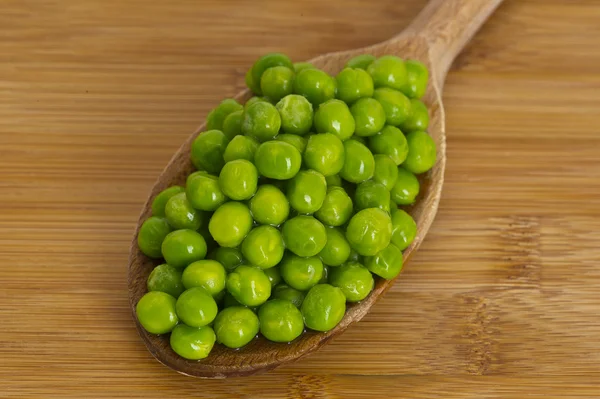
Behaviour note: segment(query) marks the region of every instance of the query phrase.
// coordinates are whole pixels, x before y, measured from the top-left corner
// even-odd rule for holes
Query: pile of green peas
[[[345,68],[334,77],[308,63],[293,63],[286,55],[275,53],[262,56],[246,74],[246,83],[255,95],[243,105],[232,99],[226,99],[207,116],[207,130],[194,139],[190,158],[197,171],[188,176],[185,186],[172,186],[159,193],[152,202],[152,216],[142,224],[138,237],[139,249],[148,257],[165,261],[153,269],[147,281],[148,292],[137,303],[136,310],[139,323],[151,334],[170,334],[171,349],[186,359],[198,360],[207,357],[216,342],[233,349],[243,347],[260,334],[272,342],[289,342],[300,336],[306,328],[323,332],[333,329],[344,316],[347,302],[359,302],[370,294],[377,278],[394,279],[403,268],[403,253],[416,236],[416,222],[400,206],[412,205],[421,189],[416,175],[429,171],[436,162],[436,145],[427,132],[429,117],[426,105],[420,100],[426,90],[429,72],[422,63],[393,56],[362,55],[349,60]]]

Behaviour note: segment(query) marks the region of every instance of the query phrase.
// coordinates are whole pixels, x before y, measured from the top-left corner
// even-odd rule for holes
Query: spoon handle
[[[455,58],[490,15],[499,5],[503,0],[430,0],[427,5],[403,33],[419,36],[426,40],[429,45],[430,58],[439,84],[442,84],[450,66]]]

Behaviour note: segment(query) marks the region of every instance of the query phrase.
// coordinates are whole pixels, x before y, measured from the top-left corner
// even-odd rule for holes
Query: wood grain
[[[506,0],[451,68],[444,90],[448,144],[445,186],[436,221],[410,267],[368,316],[318,353],[268,374],[233,381],[199,381],[180,376],[156,362],[141,343],[129,314],[126,283],[127,250],[139,210],[154,181],[177,148],[216,102],[241,90],[246,67],[262,52],[280,50],[301,61],[329,51],[350,49],[382,41],[407,25],[426,3],[421,0],[365,2],[342,1],[205,1],[177,0],[168,2],[65,0],[3,0],[0,15],[0,288],[0,397],[50,398],[191,396],[221,398],[342,398],[376,396],[407,398],[597,398],[600,393],[599,251],[600,233],[600,133],[597,109],[600,105],[600,53],[598,49],[600,6],[596,0]]]

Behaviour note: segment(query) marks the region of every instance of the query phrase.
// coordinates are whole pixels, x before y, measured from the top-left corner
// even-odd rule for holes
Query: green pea
[[[336,76],[337,88],[337,98],[349,104],[354,102],[359,99],[365,97],[373,97],[374,87],[372,77],[363,69],[357,68],[345,68]]]
[[[336,175],[343,167],[345,155],[344,147],[342,141],[336,136],[330,133],[314,134],[309,138],[304,156],[305,163],[308,167],[313,169],[326,176]]]
[[[260,85],[262,76],[265,71],[270,68],[278,66],[283,66],[289,68],[293,70],[293,64],[289,58],[285,55],[280,53],[271,53],[263,56],[256,61],[251,70],[252,80],[254,83],[254,88],[253,92],[259,95],[263,94],[261,89],[260,91]]]
[[[233,248],[239,246],[250,231],[252,227],[253,221],[249,208],[243,203],[233,202],[227,202],[219,207],[212,216],[209,223],[209,230],[214,239],[220,246]]]
[[[258,141],[251,137],[245,136],[235,136],[228,144],[223,155],[223,158],[225,163],[240,159],[249,160],[247,161],[254,162],[254,156],[257,149],[260,144]]]
[[[268,225],[279,225],[285,221],[288,218],[290,209],[288,200],[283,192],[275,186],[268,184],[266,184],[259,187],[255,195],[250,201],[250,209],[253,217],[258,223]]]
[[[304,96],[311,102],[313,106],[317,106],[322,103],[335,97],[336,85],[335,80],[324,71],[317,69],[304,69],[296,75],[294,82],[293,89],[294,93]]]
[[[378,208],[386,212],[390,213],[390,193],[383,184],[370,180],[359,184],[356,189],[354,202],[356,211],[369,208]]]
[[[165,207],[166,221],[175,229],[186,229],[197,230],[203,224],[204,214],[200,211],[195,209],[188,200],[186,193],[179,193],[168,200]]]
[[[198,234],[199,232],[205,240],[207,247],[207,253],[215,249],[218,245],[210,233],[208,226],[208,223],[203,223],[201,227],[197,230]]]
[[[271,140],[278,134],[281,124],[281,119],[279,113],[273,104],[262,101],[256,102],[247,108],[244,113],[241,129],[243,134],[254,138],[260,142]]]
[[[176,301],[176,309],[177,315],[182,322],[192,327],[201,327],[210,324],[216,316],[218,311],[217,305],[211,294],[202,288],[194,287],[183,292]]]
[[[342,183],[342,180],[338,173],[334,175],[325,176],[326,178],[327,187],[335,187],[333,186],[341,187]]]
[[[178,324],[173,330],[170,337],[170,345],[174,352],[185,359],[194,360],[199,360],[208,357],[214,345],[216,338],[215,334],[212,328],[208,326],[198,328],[188,326],[184,324]]]
[[[372,98],[361,98],[353,104],[350,108],[351,113],[355,121],[355,135],[365,137],[374,135],[384,127],[386,120],[386,115],[383,106],[376,100]]]
[[[229,272],[235,269],[235,268],[243,263],[243,257],[241,252],[238,248],[218,247],[212,254],[211,258],[217,261]]]
[[[360,255],[366,256],[370,256],[374,255],[389,245],[391,240],[392,224],[390,216],[383,210],[376,208],[368,208],[357,212],[351,219],[346,229],[346,237],[352,248],[357,251]]]
[[[165,218],[154,216],[152,216],[145,221],[140,228],[137,240],[140,250],[148,257],[156,259],[161,257],[161,245],[167,235],[171,232],[171,228]]]
[[[176,313],[176,299],[172,296],[166,293],[158,291],[153,291],[145,294],[139,301],[136,306],[136,315],[140,323],[146,331],[152,334],[162,334],[170,332],[178,323],[178,317]]]
[[[325,265],[332,266],[338,266],[347,261],[351,251],[350,245],[346,239],[343,231],[335,227],[326,227],[327,238],[327,242],[324,248],[319,254],[320,259]]]
[[[420,186],[419,182],[415,175],[401,167],[398,170],[398,177],[396,183],[390,193],[391,195],[391,199],[398,205],[408,205],[413,204],[418,194],[419,194]]]
[[[301,71],[305,69],[315,69],[315,67],[313,64],[306,62],[298,62],[293,64],[295,73],[299,73]]]
[[[386,55],[379,58],[374,61],[368,66],[367,71],[373,79],[375,88],[384,87],[389,87],[393,89],[401,90],[406,85],[407,79],[407,71],[404,61],[398,57],[390,55]]]
[[[406,212],[400,209],[392,210],[392,235],[391,242],[402,251],[406,249],[412,242],[416,236],[417,226],[413,218]]]
[[[278,299],[274,299],[269,301],[260,307],[258,317],[260,321],[260,331],[263,336],[269,340],[275,342],[290,342],[302,334],[304,327],[303,318],[301,313],[296,306],[289,301]]]
[[[419,174],[424,173],[431,169],[435,164],[437,155],[435,142],[433,140],[425,131],[415,131],[409,133],[406,138],[408,149],[408,154],[406,159],[402,166],[409,171],[415,174]]]
[[[359,55],[352,58],[347,62],[345,67],[348,68],[359,68],[365,70],[366,70],[371,63],[376,60],[376,57],[372,55],[366,54],[362,54],[364,55]]]
[[[340,226],[346,223],[352,215],[353,211],[353,202],[345,190],[341,187],[332,186],[328,188],[323,204],[319,210],[315,213],[315,217],[326,225],[333,226]]]
[[[360,255],[353,249],[351,249],[351,251],[347,261],[350,262],[355,262],[362,263],[363,257]]]
[[[255,193],[257,189],[258,179],[258,173],[256,167],[250,161],[242,159],[227,162],[220,173],[218,181],[221,188],[224,194],[231,199],[240,201],[250,199]]]
[[[342,319],[345,313],[346,306],[345,305],[346,299],[341,289],[328,284],[317,284],[306,295],[301,307],[301,311],[303,316],[305,325],[310,329],[323,332],[333,329]]]
[[[387,87],[383,87],[374,91],[373,98],[375,98],[382,106],[386,115],[386,124],[394,126],[399,126],[408,119],[412,111],[411,108],[411,100],[401,92]]]
[[[156,266],[150,274],[147,281],[147,288],[149,292],[156,291],[164,292],[176,298],[184,291],[184,287],[182,283],[182,275],[181,271],[168,264],[162,264],[157,266]]]
[[[312,214],[320,209],[324,201],[327,190],[327,186],[325,178],[322,174],[314,170],[302,170],[288,182],[287,195],[291,207],[300,213],[307,214]]]
[[[226,284],[227,290],[237,301],[246,306],[258,306],[267,301],[271,293],[271,284],[269,279],[263,271],[256,267],[241,265],[228,275]]]
[[[218,177],[208,174],[197,174],[195,175],[190,175],[187,181],[186,188],[186,197],[193,208],[204,211],[214,211],[227,200],[219,185]]]
[[[246,86],[250,89],[252,93],[257,94],[259,94],[260,90],[259,82],[255,82],[252,75],[252,69],[248,70],[245,76],[245,80]]]
[[[242,134],[241,126],[243,119],[243,109],[236,111],[229,114],[224,120],[222,130],[227,139],[231,140],[235,137]]]
[[[272,287],[273,288],[278,285],[281,281],[281,276],[280,269],[277,265],[276,267],[272,267],[267,269],[264,269],[264,272],[267,276],[268,277]]]
[[[222,131],[224,122],[227,116],[234,112],[243,110],[243,106],[233,99],[226,99],[221,102],[219,106],[212,110],[207,117],[206,130],[218,130]]]
[[[255,163],[258,170],[261,175],[270,178],[278,180],[285,180],[290,179],[296,175],[300,169],[302,161],[301,153],[293,145],[280,141],[268,141],[260,145],[255,155]]]
[[[256,266],[262,269],[267,269],[276,265],[281,261],[284,251],[284,246],[283,239],[279,230],[271,226],[260,226],[251,230],[242,243],[242,253],[245,258],[251,265]]]
[[[426,131],[429,125],[429,116],[427,108],[425,104],[419,100],[413,99],[411,101],[411,112],[408,118],[404,122],[401,126],[401,128],[404,132],[421,131]]]
[[[329,270],[329,266],[325,265],[324,264],[324,268],[322,277],[319,281],[319,284],[325,284],[328,282]]]
[[[290,219],[284,223],[282,231],[285,244],[287,249],[299,256],[306,257],[315,256],[322,250],[326,243],[327,238],[325,228],[322,223],[310,216],[301,215]]]
[[[152,210],[152,216],[158,216],[165,217],[165,208],[166,204],[171,197],[177,194],[184,192],[186,190],[180,186],[172,186],[160,192],[154,199],[151,206]]]
[[[355,121],[351,112],[347,105],[342,100],[332,99],[321,104],[315,113],[314,120],[315,128],[318,133],[334,133],[340,140],[345,141],[351,137],[355,130]]]
[[[322,277],[323,273],[323,263],[317,256],[307,257],[302,257],[289,253],[288,253],[281,262],[280,269],[281,275],[286,284],[293,288],[301,291],[305,291],[317,284]]]
[[[348,140],[344,142],[345,157],[344,164],[340,172],[341,177],[346,180],[353,183],[359,183],[369,179],[373,176],[375,164],[373,155],[369,149],[364,145],[355,140]]]
[[[368,146],[368,144],[367,137],[363,137],[355,135],[354,135],[350,138],[353,140],[357,141],[362,144],[366,146]]]
[[[281,118],[281,128],[285,133],[299,135],[306,135],[310,130],[313,123],[313,106],[305,97],[295,94],[291,94],[284,97],[278,102],[276,106]]]
[[[224,165],[223,154],[228,143],[227,137],[219,130],[209,130],[199,134],[197,138],[193,141],[191,148],[191,160],[194,166],[200,170],[205,170],[212,174],[218,174],[223,166]]]
[[[244,110],[248,109],[248,108],[256,102],[265,102],[270,103],[270,102],[267,98],[263,97],[254,96],[247,100],[245,104],[244,105]]]
[[[305,151],[307,143],[307,138],[293,134],[280,134],[276,136],[275,140],[282,141],[293,145],[302,155]]]
[[[214,327],[216,333],[217,341],[218,342],[230,348],[240,348],[244,346],[254,339],[259,330],[259,320],[255,313],[247,307],[238,306],[236,307],[228,307],[220,312],[215,320]]]
[[[288,300],[299,309],[304,299],[304,293],[289,286],[285,284],[278,284],[275,288],[271,298],[274,299],[279,299]]]
[[[272,67],[265,70],[261,78],[260,84],[262,93],[272,101],[277,102],[282,98],[292,93],[294,76],[294,70],[284,66],[275,66],[277,67]]]
[[[176,268],[181,269],[193,262],[205,258],[207,251],[207,246],[205,240],[201,234],[192,230],[183,229],[174,231],[168,234],[165,238],[161,246],[162,255],[168,264]]]
[[[358,302],[366,298],[372,290],[374,286],[374,279],[369,270],[359,263],[354,262],[350,262],[332,269],[331,274],[329,278],[331,285],[340,288],[345,296],[348,302]]]
[[[367,257],[365,259],[365,265],[372,273],[388,280],[395,278],[400,272],[403,266],[403,256],[401,250],[393,244],[389,244],[388,246],[373,256]]]
[[[383,184],[388,191],[392,190],[397,180],[398,174],[398,168],[396,164],[389,155],[378,154],[374,155],[375,165],[373,179],[376,182]]]
[[[426,66],[420,62],[415,60],[407,60],[405,64],[407,71],[407,81],[402,90],[409,98],[421,98],[425,94],[429,76],[429,72]]]
[[[197,287],[203,288],[214,297],[220,293],[225,289],[226,271],[224,267],[218,262],[214,260],[201,260],[192,263],[185,268],[182,275],[182,282],[186,289]]]

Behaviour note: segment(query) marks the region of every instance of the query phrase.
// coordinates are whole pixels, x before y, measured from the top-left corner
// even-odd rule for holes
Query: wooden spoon
[[[424,100],[430,111],[429,133],[437,143],[438,159],[433,169],[421,178],[421,192],[415,205],[407,209],[416,221],[418,226],[416,238],[404,253],[405,263],[419,247],[432,223],[439,203],[443,181],[446,156],[444,112],[441,97],[441,92],[448,69],[456,56],[502,0],[432,0],[404,32],[382,43],[359,49],[322,55],[309,62],[335,76],[352,56],[363,54],[371,54],[377,56],[392,54],[407,59],[416,59],[426,64],[432,73]],[[260,337],[239,350],[232,350],[216,344],[208,358],[200,361],[191,361],[181,358],[170,349],[168,336],[158,336],[150,334],[143,329],[135,316],[135,306],[146,291],[146,279],[157,262],[143,255],[136,244],[140,224],[151,215],[151,202],[160,191],[175,184],[184,185],[187,176],[194,170],[189,158],[191,142],[204,128],[203,124],[179,149],[162,173],[153,188],[143,208],[131,246],[128,283],[131,307],[138,331],[148,349],[158,361],[182,374],[206,378],[220,378],[249,375],[269,370],[317,350],[333,337],[343,332],[349,325],[362,319],[377,300],[390,288],[394,281],[377,279],[375,288],[365,300],[356,304],[349,304],[343,320],[332,330],[326,333],[308,331],[290,344],[272,343]],[[252,94],[247,90],[236,96],[237,100],[243,102]]]

